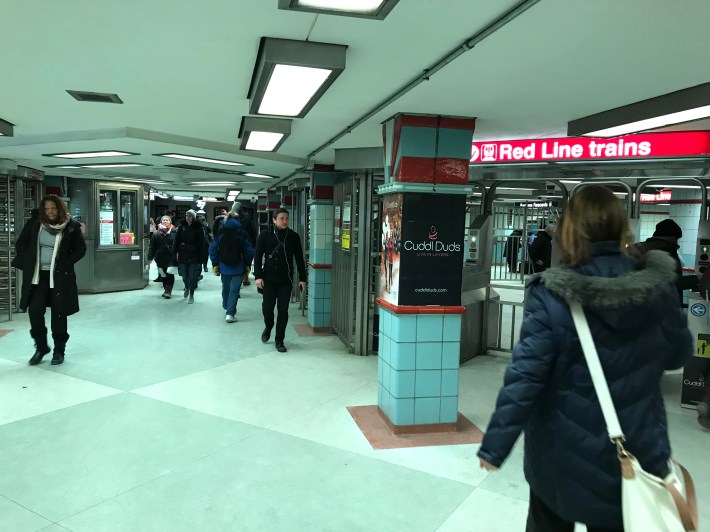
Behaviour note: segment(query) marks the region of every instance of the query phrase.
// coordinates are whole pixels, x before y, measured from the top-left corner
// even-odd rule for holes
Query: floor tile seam
[[[478,486],[474,486],[471,490],[461,502],[458,506],[451,511],[450,514],[443,519],[434,530],[436,532],[440,531],[446,522],[457,512],[476,491],[480,489]]]
[[[23,504],[15,500],[9,496],[3,493],[0,493],[0,496],[14,504],[43,519],[44,519],[50,523],[41,529],[46,528],[52,524],[59,524],[52,519],[43,515],[38,512],[27,507]]]
[[[115,494],[105,499],[80,510],[70,515],[64,517],[58,521],[52,522],[64,528],[67,528],[61,523],[83,513],[91,510],[99,506],[163,478],[193,465],[229,448],[240,444],[260,434],[256,432],[238,440],[225,445],[206,454],[195,458],[178,466],[162,472],[154,477],[141,482],[129,488]]]
[[[43,371],[50,374],[69,378],[74,379],[112,390],[122,393],[128,392],[130,390],[125,390],[90,380],[85,378],[67,374],[57,371],[53,371],[50,369],[46,369],[40,366],[35,368],[31,371]],[[20,366],[27,365],[27,363],[17,362],[15,363]]]

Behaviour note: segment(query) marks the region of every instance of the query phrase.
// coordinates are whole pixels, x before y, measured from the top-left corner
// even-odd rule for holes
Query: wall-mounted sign
[[[341,206],[335,206],[334,223],[334,242],[338,243],[340,240],[341,216]]]
[[[114,212],[111,210],[100,210],[100,228],[99,235],[100,245],[114,245]]]
[[[662,190],[655,194],[640,194],[640,202],[643,203],[666,202],[670,201],[672,197],[672,190]]]
[[[655,133],[609,138],[576,137],[480,142],[472,143],[471,164],[521,162],[593,160],[635,159],[706,156],[710,153],[710,130],[689,132]]]
[[[350,241],[351,231],[350,229],[343,229],[342,234],[342,242],[341,246],[343,250],[345,250],[349,251],[351,247]]]

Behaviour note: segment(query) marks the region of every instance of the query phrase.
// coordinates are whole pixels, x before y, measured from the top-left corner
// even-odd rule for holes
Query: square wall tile
[[[386,362],[382,361],[377,361],[383,365],[382,372],[382,384],[384,389],[391,393],[391,368]]]
[[[437,398],[418,398],[414,399],[414,424],[435,424],[440,422],[440,398],[436,397]]]
[[[392,339],[398,342],[415,342],[417,339],[417,315],[393,315],[392,322]]]
[[[454,423],[457,421],[458,411],[458,397],[441,397],[440,418],[440,423]]]
[[[441,393],[442,396],[458,396],[459,384],[459,370],[442,370],[442,374]]]
[[[424,397],[439,397],[441,394],[441,370],[416,370],[415,387],[415,395],[417,398]]]
[[[386,337],[391,343],[391,356],[389,362],[394,369],[399,370],[414,370],[416,367],[416,343],[412,342],[408,342],[404,343],[396,342]]]
[[[415,367],[417,370],[442,369],[442,342],[423,342],[417,341],[416,346],[416,363]]]
[[[417,315],[417,336],[416,338],[417,342],[431,342],[442,341],[443,335],[443,315]]]
[[[390,393],[395,398],[414,398],[415,380],[415,370],[403,371],[398,371],[394,369],[391,369],[390,384]]]
[[[383,375],[384,369],[386,366],[386,364],[381,357],[378,360],[378,386],[382,386],[383,380]]]
[[[384,336],[380,336],[379,343],[379,352],[378,354],[381,361],[383,361],[389,365],[392,365],[393,360],[393,351],[397,346],[388,337]]]
[[[415,410],[415,399],[407,398],[396,398],[392,397],[391,400],[390,413],[389,417],[391,422],[395,425],[411,425],[415,424],[414,412]]]
[[[460,342],[444,342],[442,345],[442,369],[458,369],[460,366]]]
[[[443,342],[460,342],[461,338],[462,319],[461,315],[443,315]]]

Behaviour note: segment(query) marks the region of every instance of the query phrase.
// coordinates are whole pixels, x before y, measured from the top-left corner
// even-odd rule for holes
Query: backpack
[[[218,247],[218,257],[220,262],[226,265],[234,266],[243,260],[243,251],[242,246],[243,230],[236,228],[224,228],[220,231],[221,235]]]

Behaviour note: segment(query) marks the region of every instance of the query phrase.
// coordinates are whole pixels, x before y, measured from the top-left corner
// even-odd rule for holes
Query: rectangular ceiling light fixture
[[[233,185],[236,183],[234,182],[228,181],[210,182],[204,181],[206,182],[190,182],[189,184],[192,186],[211,186],[209,187],[218,186],[226,186]]]
[[[2,119],[0,119],[0,136],[5,136],[10,137],[14,136],[14,124],[13,124]]]
[[[254,173],[245,173],[244,176],[259,178],[266,179],[273,179],[276,177],[272,176]]]
[[[277,151],[290,134],[292,120],[276,118],[250,117],[242,117],[239,133],[239,138],[241,138],[240,149],[246,150],[265,151]]]
[[[651,130],[710,117],[710,82],[670,93],[574,120],[568,123],[568,136],[614,137],[638,132]]]
[[[241,191],[241,189],[228,189],[226,193],[227,202],[228,201],[233,201],[240,195]]]
[[[153,154],[156,156],[195,161],[232,166],[246,166],[246,163],[237,162],[201,157],[181,154],[173,153],[166,153],[164,154]]]
[[[381,20],[385,18],[398,2],[398,0],[279,0],[279,9],[309,12],[321,14],[325,14],[357,17]]]
[[[248,95],[250,102],[249,113],[256,115],[265,115],[286,116],[303,118],[345,68],[346,46],[314,42],[270,38],[262,37]]]
[[[148,164],[136,163],[98,163],[94,164],[86,164],[64,165],[44,165],[45,168],[77,169],[88,168],[94,169],[109,168],[136,167],[145,167],[152,166]]]
[[[83,158],[109,157],[120,156],[134,156],[140,154],[136,153],[119,151],[96,151],[92,152],[61,153],[53,154],[43,154],[44,157],[50,157],[74,159]]]

